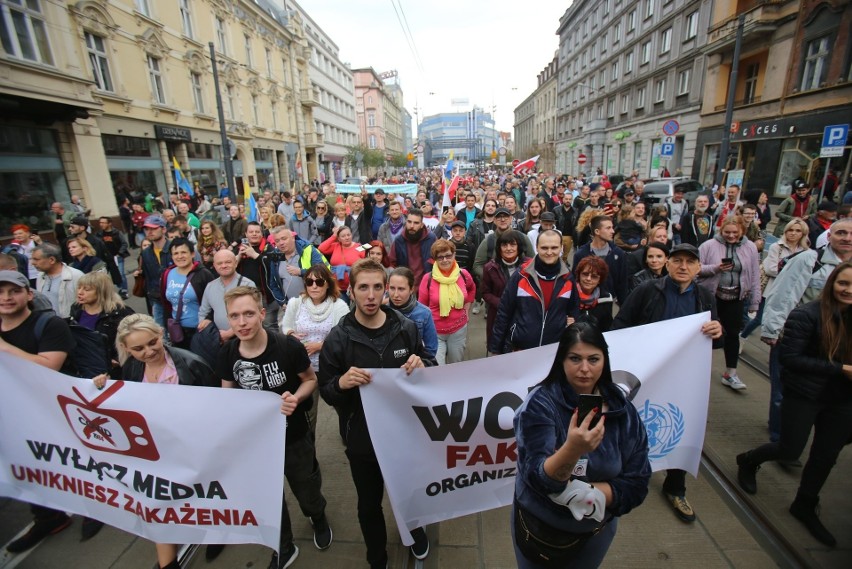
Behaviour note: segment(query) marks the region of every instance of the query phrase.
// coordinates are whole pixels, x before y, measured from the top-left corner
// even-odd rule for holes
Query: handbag
[[[140,275],[134,277],[134,285],[132,291],[133,296],[142,298],[146,297],[146,292],[145,279],[144,275],[140,274]]]
[[[554,528],[525,509],[515,499],[514,504],[514,532],[515,542],[518,548],[527,559],[542,566],[554,569],[564,567],[585,545],[591,538],[602,530],[612,517],[608,517],[595,531],[579,534],[571,533]]]
[[[173,344],[183,342],[185,337],[183,329],[180,323],[183,307],[183,297],[186,289],[190,282],[191,274],[187,274],[185,283],[182,288],[179,296],[179,300],[175,318],[167,318],[167,328],[169,336]]]

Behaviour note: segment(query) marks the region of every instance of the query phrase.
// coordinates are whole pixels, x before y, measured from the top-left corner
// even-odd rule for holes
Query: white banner
[[[131,382],[109,381],[104,391],[98,391],[91,380],[69,377],[7,354],[0,354],[0,434],[0,495],[88,516],[158,543],[259,543],[278,550],[283,486],[285,418],[280,413],[279,397],[273,393],[170,385],[145,385]]]
[[[494,357],[415,371],[410,377],[395,369],[372,370],[374,380],[360,391],[375,451],[379,460],[403,543],[412,544],[409,529],[507,505],[512,502],[517,455],[512,420],[530,388],[540,382],[550,370],[558,346],[554,344],[540,348]],[[679,468],[697,475],[705,431],[710,385],[711,341],[700,332],[702,324],[709,320],[708,313],[606,333],[615,382],[630,375],[642,382],[632,401],[645,422],[649,440],[649,454],[653,470]]]

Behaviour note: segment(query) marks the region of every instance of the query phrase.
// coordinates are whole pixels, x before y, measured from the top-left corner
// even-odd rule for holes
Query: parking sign
[[[843,156],[844,149],[848,135],[849,127],[848,123],[840,125],[831,125],[825,127],[821,146],[820,157],[824,158],[839,157]]]

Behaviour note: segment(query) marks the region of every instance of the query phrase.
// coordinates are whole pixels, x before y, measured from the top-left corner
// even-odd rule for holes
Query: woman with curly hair
[[[201,222],[197,246],[202,262],[206,268],[212,269],[214,254],[220,250],[228,248],[228,245],[220,228],[216,223],[210,220],[206,220]]]

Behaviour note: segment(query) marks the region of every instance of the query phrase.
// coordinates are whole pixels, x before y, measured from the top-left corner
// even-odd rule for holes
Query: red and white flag
[[[453,207],[452,203],[455,197],[455,194],[459,185],[459,176],[455,175],[450,183],[449,187],[444,186],[442,205],[442,212],[444,207]],[[444,185],[446,181],[442,181],[442,185]]]
[[[524,175],[528,173],[534,169],[537,161],[540,155],[536,155],[536,156],[521,162],[516,166],[514,167],[513,172],[516,175]]]

